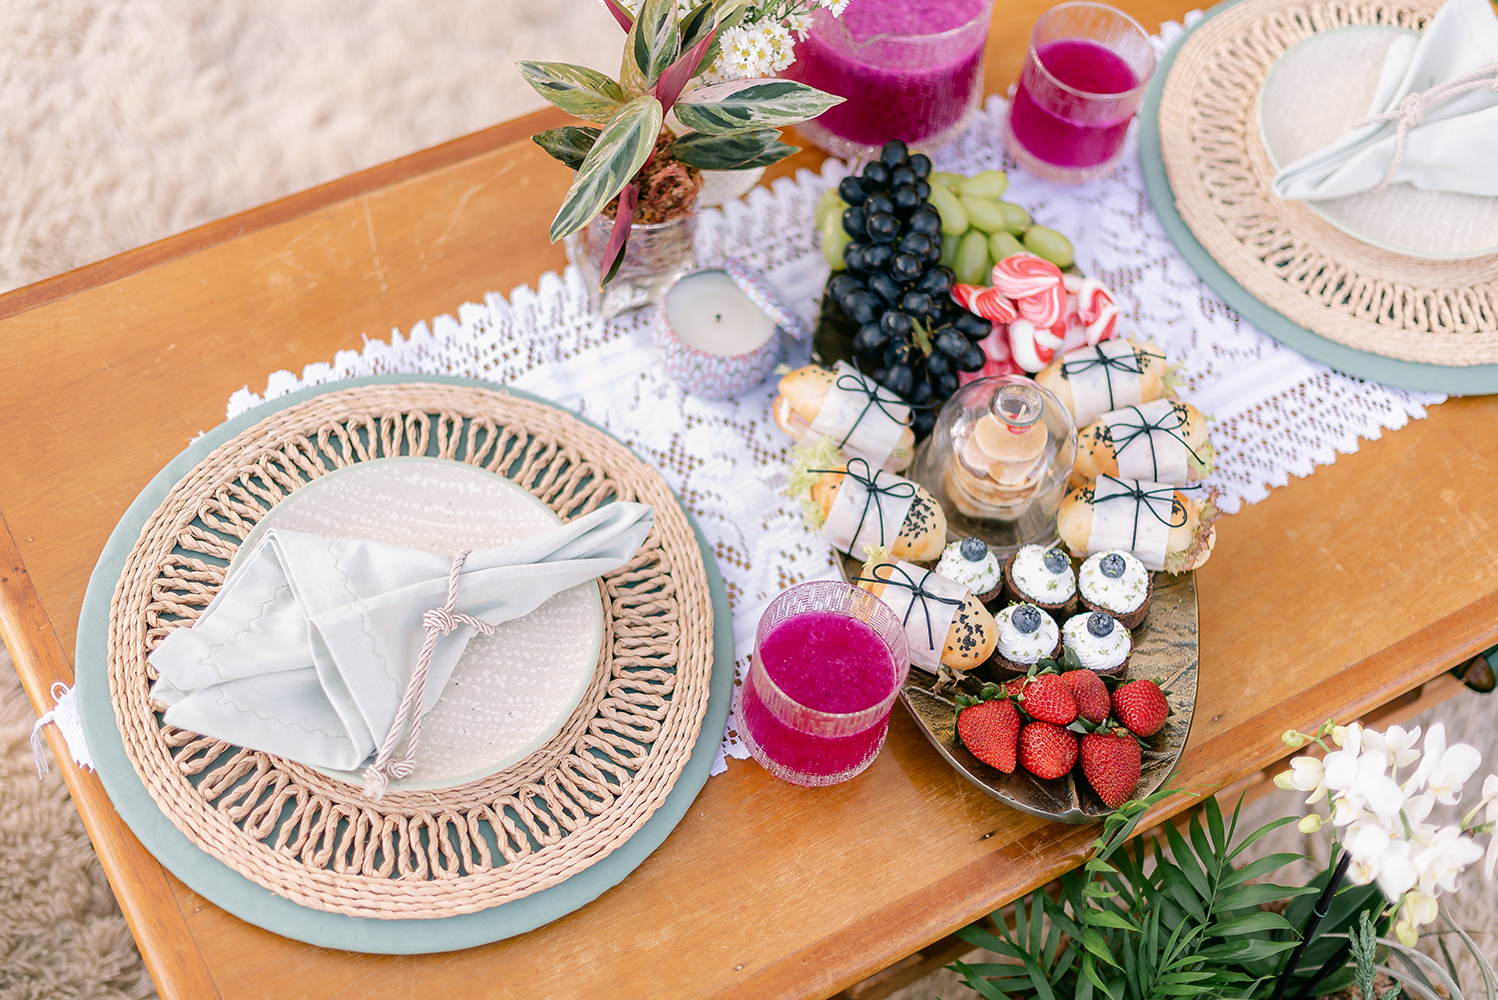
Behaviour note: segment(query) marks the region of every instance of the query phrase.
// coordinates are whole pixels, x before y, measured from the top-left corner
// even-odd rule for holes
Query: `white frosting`
[[[1093,671],[1106,671],[1118,667],[1129,655],[1132,643],[1129,630],[1114,620],[1110,635],[1100,638],[1093,635],[1087,627],[1091,612],[1071,616],[1062,628],[1063,643],[1073,650],[1082,666]]]
[[[1022,546],[1017,550],[1010,572],[1015,584],[1025,597],[1046,604],[1060,604],[1070,599],[1076,591],[1076,581],[1069,559],[1061,573],[1053,573],[1044,563],[1044,553],[1049,549],[1044,546],[1032,544]]]
[[[860,559],[864,557],[865,546],[874,545],[891,548],[914,501],[916,485],[905,478],[874,468],[872,482],[881,489],[897,488],[897,495],[880,492],[870,497],[870,490],[852,475],[845,475],[820,533],[836,548]],[[858,475],[869,478],[863,462],[854,461],[851,466]]]
[[[904,622],[912,663],[930,671],[937,671],[952,620],[966,598],[969,588],[934,572],[902,560],[895,563],[891,576],[893,580],[918,586],[927,593],[946,600],[926,600],[915,603],[914,591],[908,586],[886,584],[880,597]]]
[[[1015,604],[1004,609],[995,615],[998,632],[997,650],[1003,658],[1014,663],[1029,665],[1054,653],[1060,636],[1058,628],[1051,616],[1039,609],[1035,609],[1040,617],[1040,624],[1036,631],[1028,634],[1021,633],[1012,622],[1013,612],[1022,607],[1033,607],[1033,605]]]
[[[1083,427],[1093,422],[1106,412],[1142,402],[1142,380],[1140,375],[1118,370],[1100,363],[1095,363],[1100,355],[1112,358],[1124,358],[1133,355],[1134,348],[1127,340],[1113,339],[1063,355],[1063,371],[1071,387],[1076,426]],[[1144,367],[1133,361],[1131,367]]]
[[[1112,411],[1101,418],[1111,431],[1119,468],[1119,477],[1182,485],[1188,481],[1188,449],[1184,439],[1184,417],[1174,410],[1174,405],[1170,400],[1160,399]],[[1147,435],[1139,430],[1146,426],[1155,427]],[[1120,448],[1119,441],[1126,441]]]
[[[1138,609],[1148,595],[1149,581],[1148,571],[1143,563],[1126,551],[1108,550],[1090,556],[1083,563],[1079,573],[1079,585],[1082,597],[1093,604],[1119,614],[1127,614]],[[1115,553],[1124,557],[1125,571],[1119,578],[1109,578],[1102,573],[1101,562],[1104,556]]]
[[[863,457],[875,468],[882,467],[895,450],[910,420],[910,408],[841,360],[837,365],[833,384],[802,443],[812,446],[826,436],[838,441],[843,452],[850,457]],[[879,394],[882,405],[872,403],[867,392],[841,387],[850,379]]]
[[[1173,516],[1174,486],[1141,480],[1128,480],[1102,475],[1095,481],[1090,534],[1085,547],[1089,554],[1111,549],[1131,552],[1150,569],[1163,570]],[[1131,495],[1137,489],[1148,495],[1141,499]]]
[[[948,544],[936,566],[937,573],[964,585],[975,595],[984,595],[996,589],[1002,578],[1002,568],[997,558],[990,549],[985,552],[984,558],[971,562],[961,554],[960,548],[962,543],[958,541]]]

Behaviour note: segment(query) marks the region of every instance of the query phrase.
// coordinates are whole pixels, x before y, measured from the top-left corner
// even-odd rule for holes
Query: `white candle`
[[[720,270],[705,270],[688,275],[676,283],[666,298],[666,318],[671,330],[687,345],[704,352],[724,356],[737,356],[752,352],[764,345],[774,333],[777,324],[747,296],[728,274]]]

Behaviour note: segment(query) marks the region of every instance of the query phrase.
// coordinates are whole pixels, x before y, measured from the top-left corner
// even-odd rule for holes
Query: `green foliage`
[[[702,133],[690,133],[675,140],[668,148],[679,160],[700,169],[735,169],[763,157],[775,147],[793,148],[778,142],[781,133],[773,128],[730,135],[710,135]]]
[[[1182,834],[1172,823],[1164,826],[1168,855],[1157,839],[1150,848],[1142,838],[1130,839],[1149,807],[1176,792],[1168,790],[1128,803],[1107,818],[1087,864],[1061,878],[1058,898],[1038,890],[1016,904],[1016,925],[1012,933],[996,913],[997,935],[975,924],[961,932],[963,939],[1005,957],[1014,964],[955,964],[968,986],[988,1000],[1168,1000],[1198,997],[1266,998],[1299,940],[1297,910],[1308,910],[1319,890],[1317,886],[1295,887],[1255,882],[1302,856],[1280,852],[1238,867],[1233,864],[1246,848],[1294,817],[1272,823],[1235,843],[1239,811],[1226,821],[1214,799],[1208,798]],[[1286,996],[1295,996],[1342,942],[1315,940]],[[1328,919],[1343,924],[1371,906],[1365,887],[1354,887],[1336,896]],[[1285,916],[1259,906],[1275,901],[1291,901]],[[1316,986],[1318,994],[1335,987],[1331,978]]]
[[[777,128],[802,122],[819,115],[844,99],[789,80],[762,79],[734,81],[698,88],[683,94],[675,106],[676,117],[685,127],[707,134],[733,134],[768,128]]]
[[[663,115],[661,105],[654,97],[645,95],[628,102],[601,133],[582,163],[551,226],[550,235],[553,242],[581,229],[602,211],[642,167],[653,150],[660,131]]]
[[[560,128],[547,130],[532,136],[532,140],[550,155],[573,170],[580,169],[588,152],[592,149],[601,133],[600,129],[585,127],[568,126]]]
[[[1376,991],[1374,982],[1377,972],[1376,954],[1378,943],[1373,918],[1365,911],[1359,914],[1359,927],[1350,936],[1351,952],[1354,962],[1354,980],[1364,1000],[1397,1000],[1403,987],[1397,983],[1389,990],[1381,994]]]
[[[538,94],[555,106],[576,117],[600,123],[607,123],[625,102],[625,94],[619,84],[604,74],[586,67],[564,63],[523,61],[516,64],[522,75]]]
[[[680,51],[681,33],[676,7],[676,0],[643,0],[625,42],[620,81],[625,92],[633,97],[649,94],[662,73],[677,57]]]

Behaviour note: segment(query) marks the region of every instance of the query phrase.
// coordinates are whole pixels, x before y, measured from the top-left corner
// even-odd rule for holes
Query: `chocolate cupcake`
[[[1082,564],[1078,578],[1080,603],[1089,610],[1109,614],[1129,629],[1137,628],[1146,617],[1153,589],[1153,576],[1139,559],[1130,553],[1117,550],[1109,550],[1091,555]]]
[[[946,546],[935,568],[936,573],[966,586],[980,602],[987,604],[1000,596],[1003,585],[1003,574],[997,558],[989,549],[984,541],[975,537],[968,537]]]
[[[1062,626],[1063,645],[1072,650],[1081,666],[1100,675],[1109,676],[1121,675],[1128,662],[1132,644],[1131,633],[1109,614],[1094,611],[1075,615]]]
[[[1022,546],[1005,561],[1003,568],[1004,589],[1007,596],[1015,601],[1032,604],[1046,611],[1059,623],[1077,610],[1077,589],[1076,578],[1068,555],[1059,546],[1050,548],[1032,544]]]
[[[1014,604],[995,614],[994,619],[998,629],[998,640],[991,662],[999,670],[1014,673],[1026,673],[1040,658],[1058,658],[1063,647],[1059,627],[1051,617],[1032,604]]]

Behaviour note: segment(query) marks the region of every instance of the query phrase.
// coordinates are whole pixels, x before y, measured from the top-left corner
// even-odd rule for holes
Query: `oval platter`
[[[1147,619],[1133,631],[1133,646],[1124,680],[1147,678],[1157,681],[1165,692],[1172,712],[1162,730],[1144,741],[1140,782],[1133,797],[1139,799],[1160,789],[1173,772],[1186,745],[1192,721],[1197,688],[1199,657],[1197,596],[1194,572],[1177,575],[1154,573],[1154,590]],[[956,694],[975,696],[989,679],[984,668],[971,674],[955,688],[937,689],[937,676],[913,665],[900,699],[936,750],[960,774],[990,796],[1025,813],[1060,822],[1080,824],[1098,822],[1112,812],[1075,771],[1053,781],[1037,778],[1020,769],[1008,775],[982,762],[955,739]],[[845,557],[838,561],[846,577],[858,576],[860,566]]]

